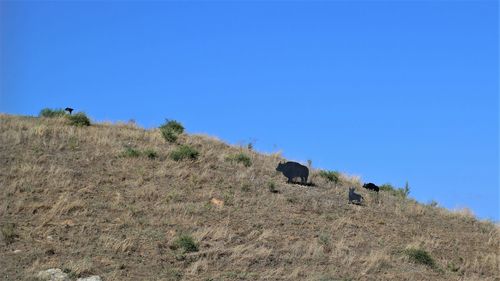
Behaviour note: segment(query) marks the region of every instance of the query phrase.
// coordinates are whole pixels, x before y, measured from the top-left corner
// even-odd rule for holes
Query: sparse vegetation
[[[13,243],[15,239],[18,235],[16,233],[15,229],[15,225],[12,223],[7,223],[1,227],[1,232],[3,239],[7,245]]]
[[[132,147],[125,147],[123,151],[120,155],[120,156],[125,157],[136,158],[142,156],[144,156],[152,160],[157,158],[158,157],[158,153],[155,150],[151,149],[147,149],[143,151],[140,150]]]
[[[241,187],[241,190],[244,192],[250,192],[251,190],[251,185],[247,183],[243,183]]]
[[[332,171],[322,170],[319,172],[319,176],[320,176],[326,179],[326,180],[335,184],[338,184],[340,180],[340,172],[336,171]]]
[[[183,275],[181,271],[179,269],[171,268],[166,268],[162,273],[164,274],[160,274],[160,276],[165,277],[167,281],[177,281],[182,280]],[[161,280],[163,280],[162,278]]]
[[[246,167],[250,167],[252,164],[251,158],[247,155],[244,153],[240,153],[236,154],[231,154],[227,156],[226,157],[226,161],[241,163]]]
[[[331,241],[330,236],[328,233],[320,233],[318,237],[318,241],[324,248],[328,250],[330,246]]]
[[[409,260],[415,263],[426,265],[432,268],[436,268],[436,264],[434,260],[426,250],[413,248],[408,248],[404,250],[404,254],[409,258]]]
[[[70,125],[82,127],[85,126],[90,126],[91,124],[90,120],[86,115],[86,114],[82,112],[78,112],[78,113],[71,115],[67,115]]]
[[[198,158],[199,154],[199,152],[195,149],[190,146],[186,145],[181,145],[173,151],[171,152],[170,156],[172,160],[178,161],[186,159],[189,159],[194,160]]]
[[[159,127],[160,131],[162,135],[165,140],[172,143],[177,141],[178,137],[178,135],[182,134],[184,132],[184,128],[181,123],[175,120],[167,120],[164,124]]]
[[[165,124],[160,127],[161,128],[170,130],[178,134],[182,134],[184,132],[184,128],[181,123],[175,120],[167,120]]]
[[[162,135],[165,140],[172,143],[176,142],[178,138],[178,133],[177,135],[174,131],[166,129],[160,129],[160,131]]]
[[[382,185],[381,184],[380,189],[381,191],[385,191],[394,196],[403,198],[407,198],[410,192],[409,186],[407,182],[404,188],[396,188],[389,183],[387,183]]]
[[[64,273],[68,274],[68,277],[73,280],[73,279],[77,279],[79,276],[80,275],[72,270],[73,269],[68,268],[64,268],[63,271]]]
[[[276,184],[273,182],[269,182],[268,185],[268,190],[272,193],[278,193],[278,190],[276,188]]]
[[[61,117],[66,115],[66,111],[65,113],[64,109],[55,109],[45,108],[41,110],[39,114],[39,117],[44,117],[48,118]]]
[[[332,276],[328,275],[324,276],[322,276],[318,279],[316,280],[318,281],[351,281],[354,279],[348,278],[336,278]]]
[[[363,189],[357,190],[367,197],[364,207],[348,205],[347,190],[351,185],[359,186],[360,181],[342,173],[337,188],[327,188],[332,185],[311,169],[316,186],[288,185],[284,176],[274,171],[281,156],[260,154],[222,143],[210,137],[186,134],[178,138],[198,152],[197,161],[183,163],[170,160],[170,153],[181,145],[160,145],[165,142],[156,129],[152,130],[101,123],[81,130],[66,125],[57,118],[30,118],[2,114],[0,118],[1,167],[0,186],[0,228],[13,221],[13,229],[3,230],[11,240],[7,246],[4,233],[0,233],[0,245],[4,258],[0,258],[0,276],[8,276],[8,280],[28,280],[35,272],[55,267],[70,269],[74,276],[85,277],[95,274],[106,280],[305,280],[388,280],[494,280],[498,275],[499,228],[495,224],[476,219],[472,214],[455,213],[443,208],[435,208],[410,200],[401,200],[385,191],[380,192],[378,202]],[[424,250],[433,258],[438,269],[425,265],[416,266],[403,251],[409,246]],[[252,160],[252,168],[233,168],[225,162],[225,155],[240,153],[248,154]],[[121,158],[124,143],[141,153],[137,158]],[[187,233],[195,246],[185,246],[196,251],[187,253],[179,237]],[[149,149],[157,153],[157,161],[149,160]],[[211,204],[212,197],[222,201],[221,208]]]
[[[141,153],[140,152],[139,150],[130,147],[126,147],[122,153],[122,156],[125,157],[139,157]]]
[[[79,147],[79,142],[77,138],[73,136],[69,138],[67,142],[68,148],[70,148],[72,150],[77,150]]]
[[[453,272],[459,272],[460,268],[461,267],[457,265],[453,262],[448,262],[447,267],[447,269]]]
[[[173,248],[176,249],[180,248],[181,249],[186,253],[198,251],[199,247],[198,245],[195,241],[190,235],[184,234],[176,238],[176,239],[173,243]]]
[[[438,207],[439,205],[439,203],[437,201],[433,200],[431,200],[428,204],[429,206],[434,207]]]
[[[146,149],[144,152],[145,155],[150,159],[156,159],[158,157],[158,153],[155,150],[151,149]]]

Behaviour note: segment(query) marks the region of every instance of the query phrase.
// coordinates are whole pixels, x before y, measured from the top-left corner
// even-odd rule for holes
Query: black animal
[[[358,204],[358,205],[361,204],[364,199],[360,194],[355,193],[355,188],[349,188],[349,192],[348,196],[349,200],[349,203]]]
[[[68,111],[71,116],[72,112],[74,109],[69,107],[68,107],[67,108],[66,106],[65,111]]]
[[[305,166],[295,162],[289,162],[291,161],[284,163],[279,163],[276,169],[276,171],[278,171],[282,172],[284,176],[288,178],[288,183],[291,183],[294,178],[299,177],[301,178],[301,183],[303,184],[307,184],[307,181],[309,173],[309,169]]]
[[[363,185],[363,187],[369,190],[372,190],[376,192],[379,192],[379,186],[376,185],[372,183],[367,183]]]

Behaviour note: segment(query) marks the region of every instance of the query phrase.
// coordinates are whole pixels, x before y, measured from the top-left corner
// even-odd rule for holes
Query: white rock
[[[21,250],[17,249],[12,252],[15,254],[22,252]]]
[[[37,278],[40,280],[47,281],[70,281],[70,280],[67,274],[65,273],[60,269],[56,268],[52,268],[45,271],[41,271],[37,274]]]
[[[102,281],[100,277],[101,276],[94,275],[96,276],[92,276],[84,278],[78,278],[77,281]]]

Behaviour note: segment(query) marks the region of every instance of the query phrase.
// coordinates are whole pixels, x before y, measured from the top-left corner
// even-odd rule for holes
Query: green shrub
[[[173,142],[177,141],[178,135],[182,134],[184,132],[184,128],[180,122],[173,120],[166,120],[166,123],[165,123],[159,127],[161,133],[165,140],[169,142]]]
[[[181,123],[175,120],[166,120],[166,123],[159,127],[161,128],[170,130],[178,134],[182,134],[184,132],[184,128]]]
[[[408,183],[406,183],[405,188],[396,188],[389,183],[387,183],[380,186],[380,190],[382,190],[388,192],[392,195],[394,196],[403,198],[407,198],[410,192],[409,188]]]
[[[60,117],[66,115],[66,112],[62,109],[55,109],[45,108],[41,110],[39,114],[39,117],[48,117],[46,118]]]
[[[122,152],[122,156],[125,157],[139,157],[140,155],[140,151],[133,148],[128,147]]]
[[[318,175],[326,179],[327,181],[332,182],[336,184],[340,182],[340,172],[336,171],[333,171],[321,170]]]
[[[392,192],[391,191],[395,190],[395,186],[394,188],[390,183],[387,183],[382,185],[378,188],[381,190],[386,191]]]
[[[174,131],[167,129],[160,129],[160,131],[164,139],[169,142],[173,143],[177,141],[178,137],[178,136]]]
[[[181,145],[175,150],[171,152],[170,156],[173,160],[177,161],[185,159],[190,159],[195,160],[199,156],[199,152],[195,149],[187,145]]]
[[[156,159],[158,156],[157,152],[151,149],[146,149],[144,152],[145,155],[150,159]]]
[[[404,253],[412,262],[425,265],[434,268],[436,268],[436,264],[433,258],[425,250],[412,248],[407,248],[409,249],[404,250]]]
[[[90,126],[91,124],[90,120],[86,115],[85,113],[81,112],[71,115],[67,115],[68,120],[69,120],[71,125],[78,126]]]
[[[243,153],[239,153],[237,154],[233,154],[229,155],[226,157],[226,161],[236,162],[241,163],[246,167],[250,167],[252,164],[251,158],[247,155]]]
[[[175,239],[173,243],[173,248],[175,249],[182,248],[184,252],[188,253],[189,252],[195,252],[199,249],[198,245],[190,235],[184,234]]]

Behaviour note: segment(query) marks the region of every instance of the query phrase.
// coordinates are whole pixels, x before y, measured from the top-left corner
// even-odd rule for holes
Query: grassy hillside
[[[73,278],[97,274],[105,280],[469,280],[499,280],[499,229],[489,222],[482,222],[465,213],[456,213],[392,195],[382,190],[378,196],[361,188],[357,179],[342,175],[337,185],[313,171],[311,179],[315,187],[286,184],[286,178],[274,170],[281,155],[263,155],[249,150],[228,145],[211,137],[182,134],[174,144],[166,142],[158,130],[146,130],[129,125],[94,124],[89,127],[70,126],[64,118],[36,118],[0,115],[0,280],[34,280],[33,273],[53,267],[64,269]],[[171,154],[181,145],[188,145],[199,152],[196,159],[173,160]],[[347,200],[347,189],[354,184],[366,200],[364,206],[350,205]]]

